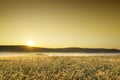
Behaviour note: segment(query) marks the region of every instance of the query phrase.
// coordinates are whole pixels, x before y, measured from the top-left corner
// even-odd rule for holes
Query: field
[[[0,80],[120,80],[120,56],[41,56],[37,55],[39,56],[26,56],[8,57],[0,57]]]

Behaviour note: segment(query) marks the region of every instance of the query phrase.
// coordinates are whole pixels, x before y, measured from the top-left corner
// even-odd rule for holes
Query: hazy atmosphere
[[[82,0],[41,0],[34,0],[34,3],[33,0],[0,0],[0,45],[26,45],[31,43],[33,46],[46,47],[77,47],[98,48],[115,48],[120,49],[120,3],[119,1],[111,0]]]
[[[0,80],[120,80],[120,1],[116,0],[0,0]]]

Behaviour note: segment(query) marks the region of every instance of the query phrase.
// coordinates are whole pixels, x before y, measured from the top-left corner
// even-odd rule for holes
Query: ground
[[[4,57],[0,57],[0,80],[120,80],[120,57],[119,55],[113,56],[69,56],[71,57],[67,56],[42,56],[36,55],[38,56],[24,56]]]

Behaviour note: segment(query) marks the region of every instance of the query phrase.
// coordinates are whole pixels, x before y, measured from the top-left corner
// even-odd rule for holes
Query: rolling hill
[[[4,45],[0,46],[0,52],[60,52],[71,53],[75,52],[82,53],[120,53],[120,50],[116,49],[112,49],[98,48],[83,48],[75,47],[61,48],[47,48],[37,47],[33,47],[22,45],[13,45],[15,46],[11,45]]]

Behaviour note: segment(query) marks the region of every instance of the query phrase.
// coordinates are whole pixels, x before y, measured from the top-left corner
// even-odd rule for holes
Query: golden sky
[[[45,47],[74,47],[103,48],[116,48],[120,49],[120,2],[115,0],[0,0],[0,45],[26,45],[26,43],[30,40],[34,41],[34,46]]]

